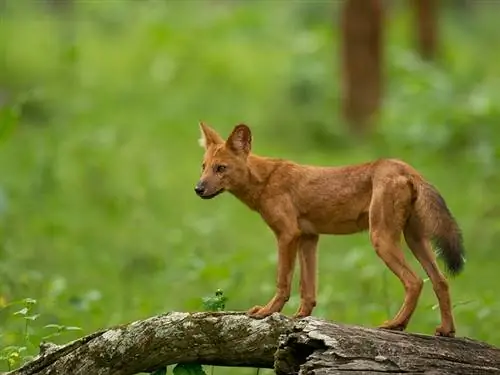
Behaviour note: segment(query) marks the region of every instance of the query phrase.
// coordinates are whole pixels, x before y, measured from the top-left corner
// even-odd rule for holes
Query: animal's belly
[[[312,220],[308,218],[303,218],[299,219],[299,225],[302,232],[309,234],[321,234],[340,235],[351,234],[367,230],[369,225],[368,214],[366,211],[353,218],[344,218],[341,220],[333,218],[326,218],[322,220]]]

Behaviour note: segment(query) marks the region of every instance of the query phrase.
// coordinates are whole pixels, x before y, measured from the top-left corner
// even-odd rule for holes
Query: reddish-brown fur
[[[387,266],[401,281],[405,290],[405,297],[401,308],[394,318],[382,324],[383,329],[405,330],[416,307],[423,284],[422,279],[410,268],[401,249],[401,233],[408,246],[429,277],[438,300],[441,314],[441,323],[435,334],[454,337],[455,329],[447,280],[438,267],[431,243],[435,243],[451,274],[459,274],[464,264],[461,232],[438,191],[407,163],[392,159],[382,159],[358,165],[335,167],[326,167],[302,165],[286,160],[258,156],[251,153],[252,138],[250,129],[244,124],[236,126],[226,141],[211,128],[201,122],[202,145],[205,149],[202,175],[195,189],[200,198],[212,198],[224,191],[228,191],[253,210],[257,211],[276,236],[278,248],[278,265],[276,294],[265,306],[255,306],[249,310],[249,316],[262,318],[281,310],[290,297],[292,276],[297,254],[300,266],[300,305],[295,317],[310,316],[316,304],[316,256],[319,234],[350,234],[368,230],[371,242],[377,254]]]

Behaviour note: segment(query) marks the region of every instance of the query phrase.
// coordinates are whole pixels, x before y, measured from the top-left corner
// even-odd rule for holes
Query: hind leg
[[[451,337],[455,337],[455,328],[451,305],[448,283],[445,277],[439,268],[429,240],[423,234],[419,229],[417,222],[413,221],[404,231],[405,239],[410,249],[422,266],[429,277],[438,301],[441,317],[441,325],[436,328],[436,335]]]
[[[370,208],[370,238],[378,256],[382,259],[387,266],[399,279],[403,285],[405,292],[404,302],[394,318],[383,323],[380,328],[395,330],[405,330],[416,308],[423,285],[423,281],[410,267],[404,257],[400,244],[402,231],[411,207],[411,192],[404,176],[382,180],[375,185]]]
[[[397,314],[390,320],[383,323],[380,328],[396,330],[405,330],[416,308],[423,285],[423,281],[410,267],[405,259],[398,240],[375,232],[372,236],[372,241],[378,255],[388,267],[399,279],[403,285],[405,291],[405,295],[403,303]]]

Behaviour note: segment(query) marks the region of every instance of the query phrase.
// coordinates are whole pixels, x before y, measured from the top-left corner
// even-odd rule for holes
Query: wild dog
[[[409,266],[401,248],[401,235],[429,277],[439,303],[441,323],[436,329],[436,335],[454,337],[455,328],[448,282],[438,266],[431,244],[435,245],[451,276],[459,274],[464,267],[464,249],[461,231],[439,192],[412,167],[403,161],[392,159],[381,159],[351,166],[318,166],[302,165],[288,160],[259,156],[252,153],[252,135],[248,125],[238,124],[226,140],[204,123],[200,123],[201,133],[200,143],[205,149],[201,176],[195,187],[196,194],[203,199],[211,199],[226,191],[232,194],[252,210],[257,211],[276,236],[278,251],[278,269],[275,295],[266,305],[253,307],[247,313],[253,318],[263,318],[275,312],[280,312],[290,297],[292,276],[298,253],[300,268],[300,306],[294,316],[299,318],[311,315],[316,304],[317,245],[320,234],[345,235],[368,230],[371,243],[377,254],[402,283],[405,291],[404,302],[395,316],[379,327],[392,330],[405,330],[415,310],[423,285],[423,281]]]

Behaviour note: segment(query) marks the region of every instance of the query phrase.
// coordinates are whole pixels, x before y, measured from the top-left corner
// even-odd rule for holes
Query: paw
[[[295,319],[299,319],[304,318],[312,315],[312,309],[309,309],[299,308],[299,310],[294,314],[292,318]]]
[[[455,330],[452,328],[445,328],[442,326],[438,326],[437,328],[436,326],[435,334],[436,336],[447,337],[455,337]]]
[[[264,307],[262,306],[257,305],[253,307],[247,311],[247,315],[251,316],[252,315],[256,313]]]
[[[301,319],[312,315],[310,313],[302,312],[299,312],[295,313],[292,317],[292,319]]]
[[[385,321],[385,322],[381,324],[381,325],[377,328],[382,329],[397,331],[404,331],[406,328],[406,324],[400,322],[394,321]]]
[[[272,311],[271,311],[265,307],[259,306],[258,305],[248,310],[247,315],[252,318],[257,319],[262,319],[272,314]]]

